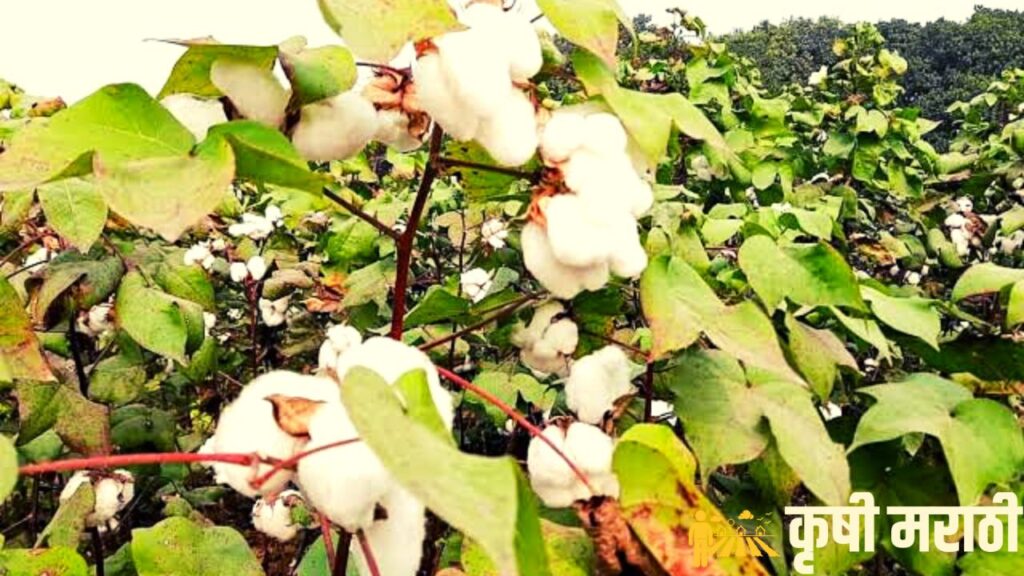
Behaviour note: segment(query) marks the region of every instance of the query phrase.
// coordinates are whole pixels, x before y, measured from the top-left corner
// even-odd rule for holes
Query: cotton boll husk
[[[521,166],[531,159],[538,148],[538,140],[534,106],[528,96],[519,90],[512,90],[506,102],[496,115],[481,121],[476,139],[501,166]]]
[[[585,119],[582,141],[585,147],[596,154],[610,158],[625,154],[628,141],[627,135],[619,119],[611,114],[603,112],[589,115]]]
[[[419,139],[414,137],[408,132],[409,122],[409,116],[397,110],[380,110],[377,114],[377,129],[373,139],[382,143],[400,152],[408,152],[418,149],[424,143]]]
[[[320,162],[349,158],[359,152],[372,138],[378,129],[376,111],[371,103],[355,92],[346,92],[326,101],[303,106],[300,121],[296,126],[292,136],[293,143],[300,154],[308,160]]]
[[[427,54],[417,60],[413,69],[417,100],[420,107],[454,139],[462,141],[473,140],[479,127],[479,116],[467,111],[459,97],[451,87],[442,67],[441,57],[437,54]]]
[[[617,346],[608,346],[578,360],[573,364],[565,388],[567,406],[576,413],[580,421],[592,424],[600,423],[605,413],[613,407],[615,400],[636,390],[630,382],[630,369],[628,360],[623,352]]]
[[[441,57],[442,70],[449,84],[460,100],[467,108],[460,113],[476,115],[481,118],[488,118],[499,113],[510,93],[514,89],[509,73],[509,61],[506,53],[489,35],[476,30],[471,30],[449,33],[434,40]]]
[[[308,501],[333,522],[352,532],[370,526],[373,521],[375,507],[381,497],[393,488],[394,484],[390,475],[370,448],[363,441],[327,449],[307,455],[297,465],[297,478]],[[310,420],[310,440],[304,448],[308,451],[337,442],[359,437],[342,404],[338,402],[321,406]]]
[[[538,224],[531,222],[524,227],[521,238],[525,266],[541,284],[556,297],[562,299],[571,299],[584,290],[598,290],[605,285],[610,277],[607,262],[588,267],[571,267],[559,261],[553,253],[545,230]]]
[[[422,558],[422,544],[426,536],[426,511],[424,505],[403,489],[397,486],[383,497],[381,504],[387,513],[387,519],[377,521],[363,531],[376,561],[380,576],[415,576]],[[370,576],[370,571],[358,542],[353,540],[352,548],[360,575]]]
[[[217,100],[203,99],[187,94],[174,94],[164,98],[160,102],[175,118],[191,132],[197,141],[202,141],[206,136],[210,127],[228,121],[223,105]]]
[[[426,354],[415,348],[393,339],[385,337],[375,337],[367,340],[360,346],[353,347],[338,359],[336,371],[339,381],[343,381],[345,376],[350,369],[356,366],[367,368],[375,372],[389,384],[394,384],[403,374],[420,368],[425,371],[432,399],[447,427],[451,428],[454,415],[451,394],[441,386],[437,370]]]
[[[528,446],[527,467],[532,488],[547,506],[555,508],[567,507],[578,498],[580,481],[562,458],[543,441],[538,438],[533,438]],[[544,429],[542,434],[564,453],[566,453],[565,433],[557,426],[551,425]]]
[[[542,155],[546,161],[554,163],[563,163],[577,150],[584,144],[582,139],[586,124],[584,116],[573,111],[556,111],[543,127],[540,143]]]
[[[611,248],[608,232],[588,217],[593,211],[586,207],[578,196],[570,194],[562,194],[549,198],[543,212],[547,221],[547,238],[553,254],[563,264],[576,267],[585,267],[599,264],[608,260]]]
[[[259,377],[245,387],[239,397],[222,411],[209,449],[216,453],[256,453],[264,457],[283,459],[290,458],[301,445],[303,441],[282,431],[274,418],[274,406],[265,398],[275,394],[301,398],[328,403],[339,403],[337,384],[331,379],[304,375],[283,371],[275,371]],[[283,488],[293,476],[292,471],[282,470],[276,473],[257,490],[250,485],[249,480],[272,470],[270,464],[260,464],[254,467],[216,462],[213,467],[219,478],[239,492],[249,497],[276,492]]]

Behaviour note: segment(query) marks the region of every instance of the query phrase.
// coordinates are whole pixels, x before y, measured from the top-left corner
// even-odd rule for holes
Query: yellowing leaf
[[[538,0],[537,4],[551,23],[559,33],[571,42],[590,51],[599,57],[610,67],[616,67],[616,52],[618,45],[620,23],[633,33],[632,21],[615,0]]]
[[[0,274],[0,382],[9,382],[16,379],[50,381],[55,378],[42,355],[29,317],[14,287]]]
[[[461,27],[445,0],[319,0],[320,9],[329,26],[343,38],[346,44],[360,58],[382,63],[392,60],[406,43],[428,39]]]
[[[102,232],[107,218],[107,203],[91,179],[83,178],[70,178],[39,186],[37,193],[48,222],[57,232],[66,238],[82,252],[87,252]]]

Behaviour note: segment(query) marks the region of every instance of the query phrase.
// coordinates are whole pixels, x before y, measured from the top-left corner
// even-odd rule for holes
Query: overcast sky
[[[223,42],[272,44],[297,34],[305,35],[313,45],[336,42],[336,38],[322,20],[314,0],[3,0],[3,28],[0,32],[0,76],[41,95],[60,95],[71,102],[108,83],[132,81],[154,92],[159,89],[182,49],[174,46],[144,41],[148,38],[189,38],[211,35]],[[766,19],[776,23],[792,16],[816,17],[826,15],[849,21],[901,18],[917,22],[942,18],[962,20],[970,15],[976,2],[991,7],[1024,9],[1023,0],[687,0],[619,0],[630,13],[662,14],[667,7],[681,6],[702,17],[716,34],[750,27]]]

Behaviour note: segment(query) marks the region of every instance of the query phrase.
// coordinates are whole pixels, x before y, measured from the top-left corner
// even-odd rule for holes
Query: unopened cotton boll
[[[320,347],[318,359],[319,370],[336,370],[338,358],[354,347],[359,346],[362,342],[362,337],[356,329],[345,324],[341,324],[330,327],[327,332],[327,337]]]
[[[336,524],[351,532],[369,527],[373,523],[376,505],[395,485],[390,475],[371,449],[364,442],[355,442],[310,453],[298,462],[297,480],[310,504]],[[321,405],[310,421],[309,430],[309,442],[304,448],[309,451],[342,441],[358,438],[358,433],[340,402]]]
[[[619,488],[618,481],[611,469],[614,441],[599,429],[588,424],[577,422],[570,425],[567,432],[554,424],[544,429],[543,435],[562,451],[586,476],[594,490],[594,495],[587,487],[576,475],[564,460],[541,439],[533,437],[528,448],[527,466],[532,488],[547,506],[555,508],[567,507],[577,500],[584,500],[596,495],[618,496]]]
[[[539,144],[536,125],[534,105],[526,94],[517,90],[513,90],[497,113],[481,121],[476,139],[488,151],[495,161],[504,166],[521,166],[532,158]]]
[[[567,405],[582,422],[597,424],[601,422],[606,412],[612,409],[616,400],[636,391],[630,381],[630,367],[629,362],[622,350],[616,346],[608,346],[578,360],[573,364],[565,388]]]
[[[215,125],[228,122],[223,105],[218,100],[200,98],[187,94],[174,94],[163,98],[160,102],[175,118],[191,132],[197,141],[201,141],[206,138],[209,128]]]
[[[575,267],[564,264],[555,257],[544,228],[531,221],[523,229],[521,239],[525,265],[534,277],[554,296],[561,299],[571,299],[584,290],[597,290],[606,284],[610,276],[607,262],[587,267]]]
[[[283,431],[275,419],[274,406],[267,398],[274,395],[302,398],[327,404],[340,403],[337,385],[332,379],[305,375],[284,371],[275,371],[258,377],[247,385],[238,397],[222,411],[211,443],[203,448],[214,453],[257,454],[263,458],[288,459],[299,449],[304,441]],[[280,469],[258,489],[251,486],[250,481],[270,471],[271,465],[262,463],[252,467],[216,462],[213,467],[219,481],[227,484],[242,494],[250,497],[278,492],[292,479],[293,471]]]
[[[372,104],[356,92],[346,92],[326,101],[310,104],[302,108],[301,117],[292,135],[292,141],[299,153],[305,158],[312,161],[321,162],[346,159],[358,153],[374,136],[378,128],[377,113]]]
[[[450,429],[454,415],[451,394],[441,386],[437,370],[426,354],[415,348],[393,339],[385,337],[376,337],[366,340],[362,345],[353,347],[337,359],[336,372],[339,381],[343,381],[346,374],[352,368],[358,366],[372,370],[388,383],[393,384],[402,376],[408,372],[419,369],[425,372],[432,400],[446,426]]]
[[[416,576],[422,557],[422,544],[426,536],[426,510],[423,504],[405,490],[396,486],[382,498],[380,505],[386,512],[387,518],[373,522],[368,528],[364,529],[364,533],[376,561],[380,576]],[[372,575],[360,546],[353,541],[353,549],[357,568],[361,576],[368,576]]]
[[[291,541],[298,534],[300,527],[292,522],[292,510],[297,502],[302,502],[300,493],[291,489],[281,493],[271,502],[262,497],[256,500],[252,510],[252,518],[253,526],[261,532],[281,542]]]

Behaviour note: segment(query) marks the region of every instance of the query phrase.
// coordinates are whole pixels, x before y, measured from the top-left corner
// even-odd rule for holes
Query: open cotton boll
[[[506,22],[503,29],[505,41],[510,59],[510,66],[509,71],[514,82],[526,82],[539,73],[543,65],[543,53],[537,31],[527,19],[511,13],[506,13]]]
[[[561,262],[570,266],[583,267],[596,265],[606,261],[612,248],[607,230],[588,217],[592,212],[577,195],[570,194],[561,194],[549,198],[543,209],[547,222],[547,236],[553,254]]]
[[[491,117],[499,113],[509,95],[514,89],[509,73],[509,63],[507,54],[491,35],[479,30],[471,29],[464,31],[450,33],[434,39],[435,44],[438,48],[444,75],[452,89],[467,108],[461,112],[475,115],[481,118]]]
[[[298,534],[300,527],[292,522],[292,509],[302,498],[298,491],[288,490],[281,493],[271,502],[262,497],[256,500],[252,510],[252,518],[253,526],[261,532],[281,542],[291,541]]]
[[[197,141],[201,141],[206,138],[209,128],[217,124],[226,123],[228,120],[223,105],[217,99],[205,99],[196,97],[189,94],[174,94],[163,98],[160,102],[175,118],[191,132]]]
[[[451,87],[442,67],[441,58],[438,54],[427,54],[418,59],[413,68],[413,72],[418,105],[454,139],[464,141],[473,139],[479,127],[479,116],[466,110],[459,97]]]
[[[302,445],[302,440],[286,433],[278,426],[274,413],[274,406],[267,398],[275,394],[329,403],[340,403],[337,385],[332,379],[305,375],[284,371],[275,371],[258,377],[246,386],[238,397],[222,411],[208,449],[215,453],[255,453],[267,458],[287,459]],[[270,471],[271,465],[261,464],[254,467],[223,463],[216,463],[212,466],[219,479],[244,495],[252,497],[257,495],[277,492],[287,484],[294,474],[288,470],[277,471],[258,491],[250,485],[250,480]]]
[[[568,374],[569,358],[578,345],[578,326],[570,319],[566,317],[553,322],[554,317],[564,312],[564,308],[559,302],[550,302],[537,308],[529,325],[514,332],[512,336],[512,342],[521,349],[520,359],[537,377],[544,377],[553,373],[563,376]]]
[[[356,92],[346,92],[328,100],[307,105],[302,108],[300,120],[296,126],[292,136],[293,143],[300,154],[308,160],[320,162],[349,158],[357,153],[372,139],[378,128],[377,113],[372,104]]]
[[[585,119],[585,124],[582,135],[582,140],[586,148],[602,156],[612,157],[625,154],[628,138],[624,128],[619,119],[614,115],[602,112],[588,115]]]
[[[299,461],[297,469],[297,481],[310,504],[336,524],[351,532],[369,527],[373,523],[375,507],[382,497],[393,488],[394,482],[373,451],[363,441],[311,453]],[[309,422],[309,441],[304,450],[310,451],[334,443],[359,437],[341,402],[335,402],[320,406]]]
[[[566,434],[565,445],[567,450],[574,462],[587,476],[596,494],[615,497],[619,496],[619,486],[617,478],[612,471],[612,462],[614,450],[614,442],[610,437],[597,427],[579,422],[571,424]]]
[[[609,270],[606,262],[587,267],[573,267],[560,262],[553,253],[545,229],[532,221],[524,227],[521,237],[524,261],[527,268],[536,279],[554,296],[561,299],[571,299],[584,290],[598,290],[606,284],[609,278]]]
[[[104,529],[113,521],[116,514],[127,506],[134,496],[134,479],[131,473],[123,469],[119,469],[110,474],[94,473],[84,470],[77,471],[68,481],[59,496],[59,500],[62,504],[70,499],[82,485],[91,484],[94,492],[94,508],[85,518],[86,526],[97,527]]]
[[[597,424],[601,422],[606,412],[612,408],[616,399],[636,391],[630,382],[630,368],[628,360],[622,350],[616,346],[608,346],[578,360],[573,364],[565,388],[567,405],[583,423]]]
[[[532,488],[547,506],[555,508],[567,507],[578,499],[586,498],[589,494],[586,488],[574,474],[565,461],[543,441],[537,438],[532,438],[528,447],[527,466]],[[564,453],[568,453],[565,446],[565,432],[556,425],[550,425],[543,430],[542,434]]]
[[[614,238],[610,261],[611,271],[618,276],[625,278],[634,278],[638,276],[646,269],[648,262],[648,256],[641,243],[639,233],[635,222],[627,217],[623,217],[620,222],[617,222],[609,232],[610,236]]]
[[[358,346],[362,343],[362,337],[356,329],[345,324],[339,324],[328,329],[327,337],[321,346],[319,352],[318,365],[321,370],[336,370],[338,358],[352,348]]]
[[[521,166],[532,158],[539,144],[538,139],[534,105],[523,91],[512,90],[498,113],[482,121],[475,139],[488,151],[495,161],[504,166]]]
[[[343,381],[348,371],[355,366],[367,368],[375,372],[389,384],[393,384],[405,373],[418,369],[425,371],[432,399],[443,421],[451,429],[454,413],[451,394],[441,386],[437,370],[426,354],[415,348],[388,337],[375,337],[367,340],[360,346],[355,346],[339,357],[336,366],[336,373],[339,381]]]
[[[553,163],[561,163],[567,161],[571,155],[583,145],[582,137],[586,126],[585,116],[572,111],[556,111],[544,126],[541,134],[540,145],[542,155],[546,161]]]
[[[417,149],[422,146],[423,142],[409,133],[409,117],[405,114],[398,110],[378,110],[377,115],[377,127],[373,139],[382,143],[400,152],[409,152]]]
[[[422,544],[426,536],[426,511],[424,505],[404,489],[396,486],[382,498],[381,505],[387,513],[387,519],[376,521],[363,531],[376,561],[380,576],[416,576],[422,557]],[[360,575],[368,576],[372,574],[368,567],[360,545],[353,540],[352,548]]]

